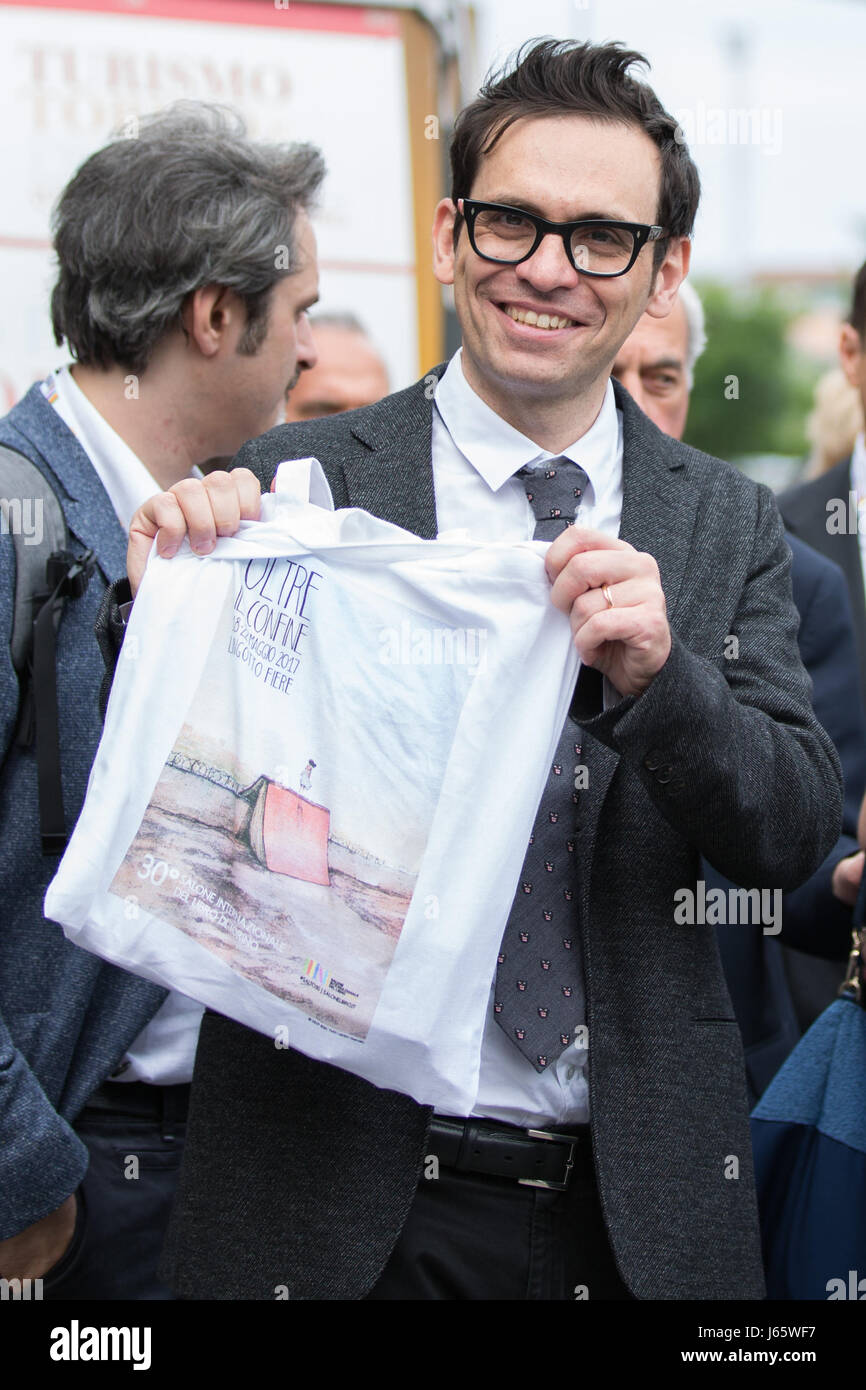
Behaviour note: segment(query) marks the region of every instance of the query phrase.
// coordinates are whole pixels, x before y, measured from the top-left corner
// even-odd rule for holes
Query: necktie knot
[[[522,467],[517,474],[522,483],[536,520],[534,539],[552,540],[576,520],[588,481],[588,476],[580,466],[565,458],[555,458],[539,465]]]

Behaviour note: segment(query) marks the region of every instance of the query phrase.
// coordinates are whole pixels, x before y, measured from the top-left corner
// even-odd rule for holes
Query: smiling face
[[[561,238],[549,234],[529,259],[515,266],[496,265],[474,254],[464,225],[453,246],[454,204],[447,198],[438,205],[434,226],[434,270],[440,282],[454,285],[455,304],[463,335],[463,368],[470,385],[498,413],[513,423],[547,413],[580,412],[580,401],[594,400],[597,413],[615,355],[643,312],[667,314],[688,260],[688,241],[674,237],[659,272],[653,273],[653,244],[644,247],[627,274],[605,280],[582,275],[568,261]],[[654,143],[640,128],[571,115],[521,118],[504,133],[489,154],[482,158],[472,188],[461,191],[461,196],[521,208],[558,222],[582,218],[601,218],[649,224],[657,222],[661,159]],[[543,314],[567,326],[544,327],[525,319]]]

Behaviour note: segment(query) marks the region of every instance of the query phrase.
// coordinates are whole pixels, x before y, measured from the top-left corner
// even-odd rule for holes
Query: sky
[[[647,55],[652,65],[648,80],[682,125],[699,168],[704,191],[694,238],[692,274],[735,280],[760,270],[853,273],[866,256],[866,180],[863,176],[862,136],[866,128],[866,86],[859,72],[866,49],[866,5],[857,0],[733,0],[706,6],[689,0],[532,0],[478,0],[478,64],[465,75],[476,84],[487,64],[500,61],[524,39],[541,35],[622,41]],[[730,109],[751,111],[747,143],[735,125],[731,140]]]
[[[367,39],[362,63],[353,35],[294,34],[292,81],[283,83],[287,51],[264,26],[248,30],[240,47],[231,27],[214,24],[205,35],[190,21],[149,18],[137,34],[131,12],[105,17],[94,9],[25,9],[2,2],[0,142],[7,196],[0,211],[0,273],[6,313],[0,324],[0,412],[65,355],[54,346],[46,309],[54,273],[48,239],[48,209],[73,169],[136,109],[147,110],[185,95],[238,103],[258,136],[313,140],[325,150],[329,174],[317,221],[324,307],[351,305],[375,334],[396,387],[406,384],[424,367],[417,350],[408,122],[404,114],[403,58],[398,44]],[[835,275],[846,285],[866,255],[866,190],[858,135],[866,128],[866,87],[858,71],[866,46],[866,0],[725,0],[713,5],[684,0],[474,0],[478,17],[476,50],[464,47],[462,79],[466,95],[473,95],[485,71],[532,36],[619,39],[645,53],[652,64],[649,78],[668,109],[680,120],[700,169],[704,191],[694,238],[691,274],[697,283],[716,277],[731,286],[758,273]],[[845,291],[830,291],[818,307],[829,325],[820,341],[831,341],[835,314],[847,308]],[[395,212],[376,220],[366,212],[369,188],[388,187]],[[432,14],[443,15],[453,0],[427,0]],[[746,112],[746,129],[730,128],[730,116]]]

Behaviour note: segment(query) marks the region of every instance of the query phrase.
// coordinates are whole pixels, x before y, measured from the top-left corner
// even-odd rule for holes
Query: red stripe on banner
[[[0,235],[0,248],[45,250],[52,248],[52,242],[44,238],[7,236]]]
[[[313,30],[387,38],[398,36],[400,30],[398,17],[386,10],[353,6],[304,4],[291,0],[284,10],[272,0],[0,0],[0,7],[75,12],[96,12],[127,16],[193,20],[208,22],[272,27],[277,24],[289,29]]]

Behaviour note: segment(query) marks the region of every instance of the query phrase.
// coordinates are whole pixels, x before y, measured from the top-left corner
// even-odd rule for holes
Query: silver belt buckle
[[[567,1143],[569,1147],[565,1165],[564,1180],[560,1182],[538,1179],[521,1178],[517,1180],[519,1184],[550,1190],[563,1191],[567,1189],[570,1173],[574,1164],[574,1152],[577,1141],[574,1135],[565,1135],[554,1132],[531,1129],[526,1132],[530,1137],[540,1139]]]

